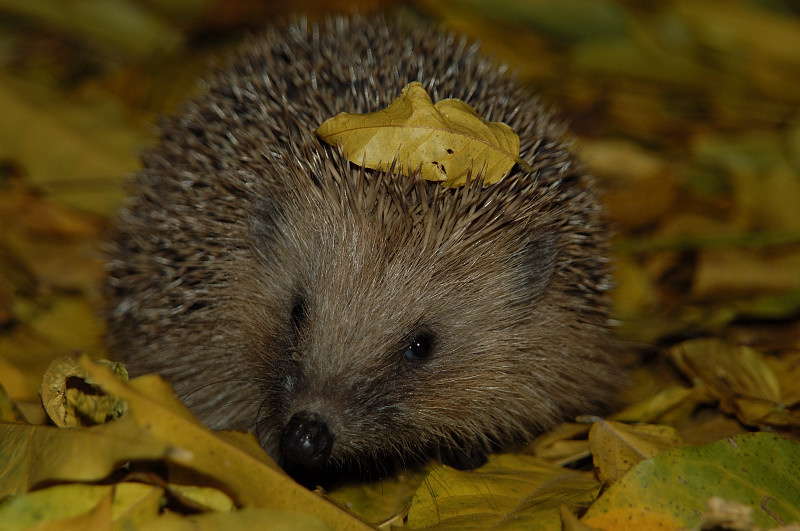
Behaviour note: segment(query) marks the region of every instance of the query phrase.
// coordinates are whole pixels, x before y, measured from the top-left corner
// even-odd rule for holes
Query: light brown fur
[[[157,371],[169,378],[184,401],[212,428],[255,429],[265,449],[280,460],[280,430],[296,411],[314,411],[324,418],[335,438],[328,464],[362,463],[388,456],[408,457],[456,451],[470,455],[527,439],[568,415],[595,410],[608,399],[619,379],[608,327],[607,233],[592,180],[576,165],[562,142],[562,127],[505,72],[460,39],[426,28],[406,33],[377,19],[337,19],[317,28],[301,24],[251,40],[230,66],[217,72],[208,83],[208,94],[188,104],[181,116],[164,121],[161,146],[144,156],[145,167],[131,183],[131,196],[117,222],[110,259],[109,347],[136,373]],[[534,170],[516,168],[498,185],[450,190],[414,177],[364,170],[343,160],[337,150],[319,142],[312,130],[339,111],[366,112],[385,107],[409,81],[419,80],[434,99],[461,98],[488,120],[507,122],[521,137],[521,156]],[[404,348],[421,330],[435,338],[432,356],[421,361],[403,357]]]

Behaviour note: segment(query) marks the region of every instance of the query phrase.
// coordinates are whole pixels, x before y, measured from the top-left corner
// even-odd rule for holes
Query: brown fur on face
[[[294,413],[309,412],[324,420],[334,440],[326,464],[338,465],[390,456],[413,457],[439,451],[470,467],[492,448],[527,439],[566,416],[593,410],[608,399],[618,379],[608,327],[607,230],[602,220],[593,181],[577,167],[561,142],[562,128],[502,70],[455,37],[426,28],[405,32],[378,19],[334,19],[317,28],[300,24],[251,40],[231,65],[212,76],[206,96],[188,104],[182,115],[164,122],[161,145],[144,156],[144,168],[131,184],[131,196],[121,213],[111,245],[109,335],[111,352],[125,360],[133,373],[160,372],[170,379],[183,400],[212,428],[255,429],[265,449],[281,460],[281,431]],[[507,122],[521,137],[521,156],[533,170],[516,169],[497,185],[450,190],[412,176],[360,169],[314,137],[313,130],[339,111],[368,112],[384,107],[414,80],[420,81],[435,101],[451,97],[467,101],[484,119]],[[421,360],[409,355],[408,347],[421,341],[428,348]]]

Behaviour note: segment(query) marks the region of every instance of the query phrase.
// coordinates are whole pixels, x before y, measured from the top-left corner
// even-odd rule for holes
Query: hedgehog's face
[[[432,237],[422,225],[389,220],[375,209],[323,201],[310,193],[285,201],[264,200],[254,209],[251,235],[259,266],[252,271],[257,283],[249,288],[260,300],[251,316],[258,338],[256,367],[264,395],[257,423],[261,443],[288,468],[320,468],[389,456],[414,457],[439,449],[446,460],[465,467],[478,465],[494,441],[508,441],[530,432],[525,407],[537,402],[545,424],[557,411],[540,380],[547,371],[545,350],[552,335],[542,322],[552,317],[545,294],[556,263],[555,233],[525,230],[510,219],[503,228],[475,238],[482,229],[479,223],[444,238]],[[531,372],[531,363],[517,363],[521,355],[533,360],[540,355],[541,370]],[[529,327],[543,328],[543,334],[532,338]]]

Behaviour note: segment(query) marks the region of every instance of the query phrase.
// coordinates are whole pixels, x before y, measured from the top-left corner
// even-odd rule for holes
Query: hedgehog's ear
[[[269,262],[273,262],[272,249],[276,241],[283,237],[283,230],[286,226],[285,217],[283,210],[279,204],[272,198],[263,198],[254,203],[251,211],[249,227],[250,239],[257,255],[263,260]]]
[[[527,296],[534,298],[538,298],[548,285],[555,269],[558,251],[555,235],[551,234],[539,235],[525,244],[520,252],[518,264],[520,264],[523,283],[528,287]]]

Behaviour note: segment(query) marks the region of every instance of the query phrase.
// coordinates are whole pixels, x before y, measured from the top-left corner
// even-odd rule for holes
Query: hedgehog
[[[609,234],[595,182],[571,153],[563,124],[506,69],[481,53],[478,45],[454,34],[421,24],[412,28],[380,16],[355,16],[310,23],[301,19],[247,40],[238,53],[206,79],[203,95],[187,103],[178,115],[162,119],[160,143],[143,155],[143,168],[129,180],[129,195],[115,223],[108,247],[108,344],[111,353],[125,362],[132,374],[161,373],[183,401],[210,429],[252,430],[265,450],[295,478],[367,470],[375,463],[409,465],[432,458],[463,470],[485,463],[489,453],[520,445],[563,420],[607,405],[621,379],[609,315]],[[418,171],[370,170],[345,160],[340,149],[325,144],[313,132],[322,122],[340,112],[365,113],[387,107],[410,82],[419,81],[435,101],[452,97],[470,104],[483,119],[509,124],[519,134],[521,161],[498,183],[484,186],[477,171],[462,188],[449,188],[421,179]]]

